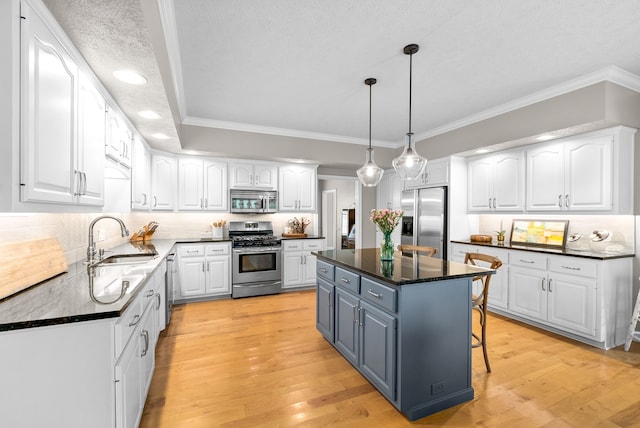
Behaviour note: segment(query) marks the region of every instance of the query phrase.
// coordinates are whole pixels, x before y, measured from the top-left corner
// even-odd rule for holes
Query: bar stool
[[[434,256],[437,252],[437,248],[425,246],[403,245],[398,245],[397,250],[403,253],[407,253],[411,252],[414,254],[419,253],[430,257]]]
[[[492,274],[481,275],[475,276],[472,281],[480,281],[481,285],[481,289],[479,294],[472,294],[472,310],[477,310],[480,316],[480,320],[481,332],[480,336],[472,331],[472,338],[476,340],[472,342],[472,348],[476,348],[482,346],[487,372],[491,372],[491,369],[488,357],[486,342],[486,322],[487,308],[486,304],[488,300],[489,287]],[[466,253],[464,263],[481,267],[487,267],[493,270],[500,268],[503,264],[499,258],[489,255],[478,253]]]
[[[636,327],[637,323],[640,318],[640,291],[637,296],[630,323],[628,328],[628,332],[624,348],[625,351],[629,351],[632,341],[640,341],[640,331],[636,331]]]

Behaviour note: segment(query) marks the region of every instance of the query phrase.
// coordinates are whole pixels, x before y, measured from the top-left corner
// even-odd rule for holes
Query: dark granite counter
[[[305,237],[287,237],[281,236],[279,237],[283,240],[290,240],[309,239],[324,239],[324,236],[316,235],[308,235]]]
[[[453,243],[466,244],[470,245],[509,249],[542,253],[553,254],[568,256],[602,260],[608,260],[612,259],[634,257],[636,254],[627,252],[615,253],[611,252],[607,253],[591,251],[583,251],[567,249],[557,249],[531,246],[513,245],[506,241],[503,246],[496,243],[475,242],[467,241],[450,241]]]
[[[480,273],[494,273],[495,271],[456,262],[442,261],[441,259],[423,256],[415,257],[406,257],[397,252],[393,261],[385,262],[381,261],[379,255],[379,248],[367,248],[365,249],[346,249],[323,251],[316,252],[318,259],[327,261],[375,278],[391,285],[399,286],[401,285],[443,280],[455,278],[472,277]]]
[[[156,257],[143,264],[115,266],[104,268],[97,267],[92,273],[83,261],[70,265],[68,271],[33,286],[13,295],[0,300],[0,331],[4,331],[116,317],[122,314],[139,291],[143,289],[147,280],[158,265],[164,262],[164,258],[174,245],[175,240],[155,240],[148,243],[126,243],[110,249],[105,256],[116,254],[157,253]],[[120,286],[110,290],[109,284],[120,277],[132,281],[132,285],[120,298]]]

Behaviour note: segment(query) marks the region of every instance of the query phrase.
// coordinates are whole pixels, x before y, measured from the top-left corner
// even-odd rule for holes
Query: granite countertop
[[[309,239],[324,239],[324,236],[316,235],[308,235],[305,237],[290,237],[278,236],[283,240],[290,240]]]
[[[618,253],[610,252],[608,253],[592,251],[585,251],[566,249],[559,249],[520,245],[512,245],[508,242],[505,241],[504,245],[499,245],[493,242],[474,242],[467,240],[462,241],[452,240],[451,243],[467,244],[476,246],[480,246],[518,250],[542,253],[553,254],[601,260],[608,260],[612,259],[633,257],[636,255],[632,252],[622,252]]]
[[[479,274],[495,273],[495,270],[470,266],[462,263],[446,261],[436,258],[423,256],[415,257],[402,256],[400,252],[396,253],[393,261],[385,262],[381,261],[379,255],[379,248],[367,248],[365,249],[344,249],[314,252],[318,258],[378,279],[394,286],[475,276]]]
[[[148,243],[126,243],[110,249],[106,257],[116,254],[124,254],[157,253],[157,257],[141,265],[112,266],[107,268],[95,268],[93,278],[86,264],[82,261],[68,266],[68,271],[33,286],[13,295],[0,300],[0,332],[35,327],[118,317],[123,313],[133,299],[144,286],[156,267],[162,263],[176,241],[172,240],[155,240]],[[127,272],[134,269],[141,280],[119,299],[120,289],[101,295],[100,287],[104,288],[104,284],[123,275],[127,276]]]

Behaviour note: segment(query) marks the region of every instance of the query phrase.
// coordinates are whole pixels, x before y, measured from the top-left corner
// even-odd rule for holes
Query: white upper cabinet
[[[624,127],[618,127],[569,138],[559,142],[532,148],[527,152],[527,197],[526,206],[528,211],[554,211],[607,212],[621,214],[628,214],[632,212],[632,181],[628,178],[633,176],[633,136],[635,130]]]
[[[414,180],[404,180],[404,186],[405,190],[447,185],[449,180],[449,158],[440,158],[442,159],[428,160],[424,172]]]
[[[102,206],[104,202],[104,147],[106,136],[105,100],[92,85],[84,74],[80,73],[79,85],[78,134],[78,144],[76,152],[77,156],[76,161],[77,174],[81,179],[81,187],[77,195],[79,204]]]
[[[21,48],[22,87],[21,96],[21,140],[20,144],[21,174],[21,202],[45,202],[99,206],[103,205],[103,161],[98,156],[103,158],[104,130],[104,101],[88,81],[79,79],[80,74],[77,66],[67,51],[28,4],[22,3]]]
[[[169,156],[155,154],[152,154],[151,169],[151,189],[152,193],[151,206],[151,210],[164,210],[171,211],[175,209],[175,196],[177,184],[176,176],[177,174],[177,163],[176,158]]]
[[[108,109],[107,116],[107,140],[105,150],[105,154],[114,160],[127,167],[131,167],[131,156],[132,133],[120,115],[114,109]]]
[[[486,212],[503,211],[518,212],[524,210],[524,201],[525,157],[523,151],[512,151],[484,157],[469,159],[468,164],[468,212]]]
[[[195,158],[180,158],[178,168],[179,173],[178,178],[178,209],[183,210],[211,210],[226,211],[228,208],[227,185],[227,165],[225,162],[206,160]]]
[[[235,162],[230,164],[230,188],[239,189],[250,189],[273,190],[277,190],[278,182],[278,167],[268,164],[260,164]]]
[[[317,166],[291,165],[288,165],[279,167],[279,211],[303,211],[314,212],[316,208],[317,182]]]
[[[150,179],[151,174],[150,170],[151,166],[151,155],[140,138],[134,137],[132,147],[132,172],[131,176],[132,188],[132,197],[131,208],[138,210],[148,210],[151,205],[151,184]]]

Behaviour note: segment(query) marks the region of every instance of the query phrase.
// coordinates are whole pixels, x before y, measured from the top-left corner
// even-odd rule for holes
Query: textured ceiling
[[[176,151],[179,144],[168,98],[177,97],[177,122],[208,127],[347,142],[366,143],[368,136],[368,88],[362,83],[367,76],[379,79],[373,90],[373,145],[398,148],[408,128],[408,91],[409,59],[401,50],[407,43],[418,43],[421,49],[413,56],[413,131],[420,138],[469,122],[484,112],[613,65],[640,76],[639,24],[640,0],[490,0],[343,0],[339,1],[281,0],[43,0],[119,104],[152,146]],[[164,29],[173,73],[167,80],[167,70],[160,71],[149,33],[150,27]],[[138,68],[151,82],[143,87],[133,87],[116,82],[110,74],[116,68]],[[143,4],[157,4],[168,20],[151,22],[143,12]],[[136,111],[147,109],[157,110],[164,119],[154,122],[139,118]],[[164,144],[150,136],[160,130],[173,138]]]

